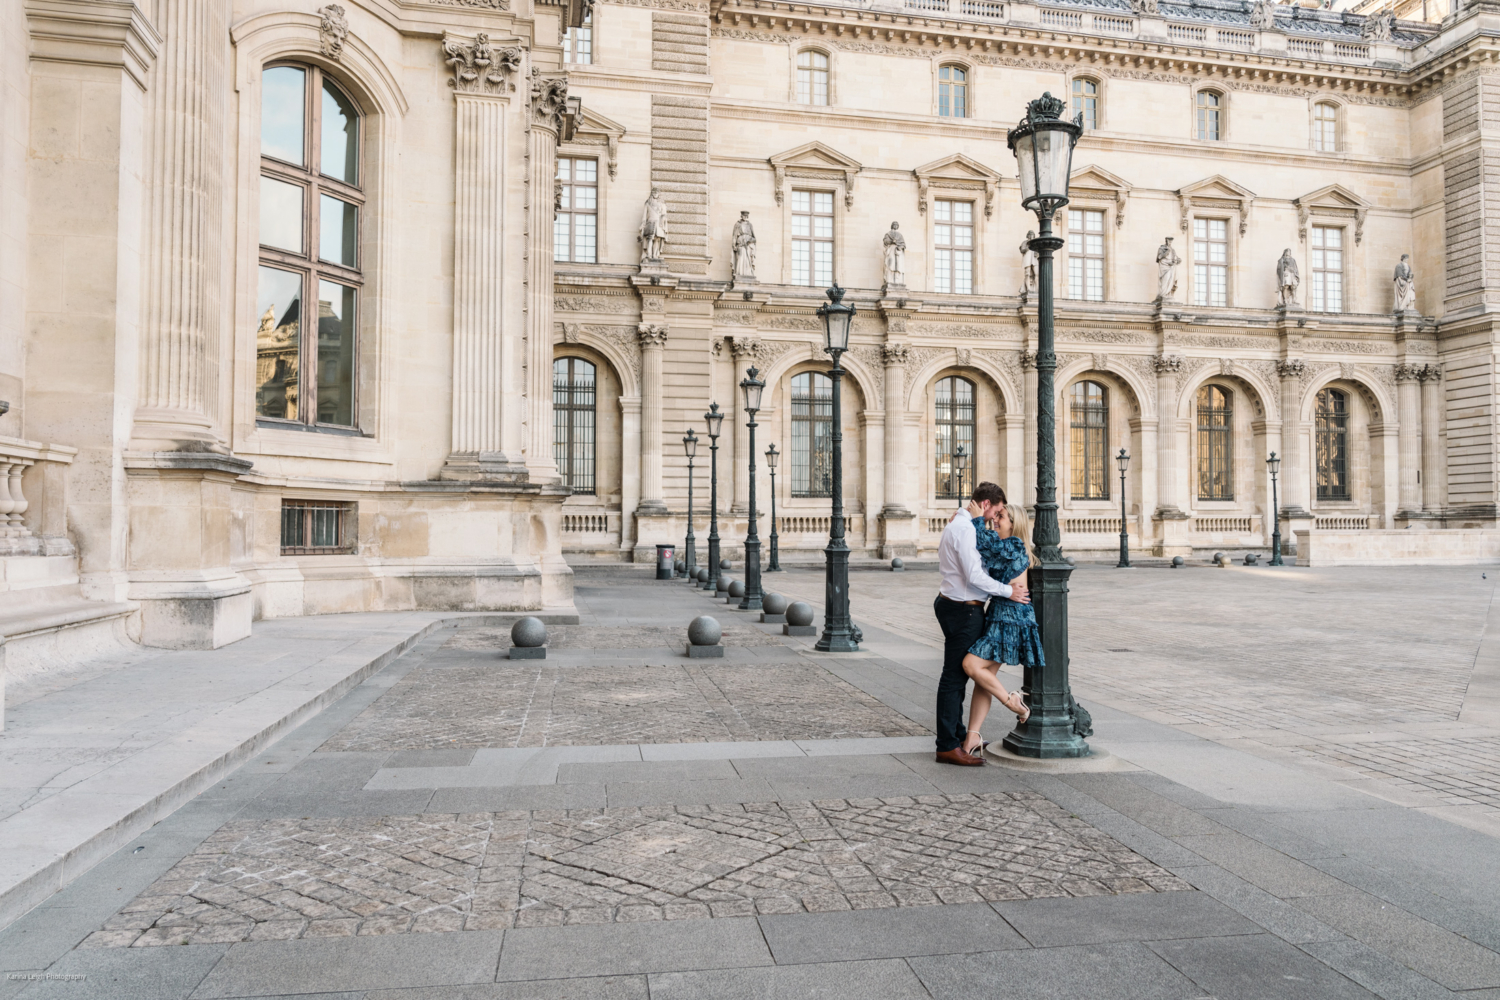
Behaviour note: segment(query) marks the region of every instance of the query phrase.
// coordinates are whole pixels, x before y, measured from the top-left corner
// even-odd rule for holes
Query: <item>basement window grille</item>
[[[349,502],[283,499],[281,515],[281,551],[283,555],[350,554],[354,552],[355,528],[355,503]]]

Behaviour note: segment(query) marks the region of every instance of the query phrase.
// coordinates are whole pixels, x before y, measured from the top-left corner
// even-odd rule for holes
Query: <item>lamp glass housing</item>
[[[1008,143],[1017,159],[1023,207],[1048,215],[1067,203],[1073,150],[1082,129],[1081,118],[1070,122],[1060,117],[1065,106],[1062,101],[1045,92],[1043,97],[1028,104],[1027,114],[1020,125],[1008,133]]]
[[[1125,448],[1121,448],[1116,458],[1119,470],[1123,474],[1127,472],[1130,460],[1130,456]]]
[[[956,471],[961,475],[966,469],[968,458],[963,446],[960,444],[955,449],[952,458],[954,465]]]
[[[724,418],[724,414],[719,412],[718,403],[712,403],[709,411],[705,413],[704,418],[708,427],[708,435],[711,439],[715,439],[719,436],[722,423]]]
[[[746,412],[753,414],[761,408],[762,395],[766,384],[758,378],[759,372],[757,368],[752,366],[747,372],[747,378],[741,381],[740,385],[744,392]]]
[[[1267,460],[1268,471],[1273,475],[1277,473],[1281,461],[1275,452],[1271,452]]]
[[[841,301],[846,291],[836,283],[825,291],[830,301],[819,308],[816,313],[824,321],[825,335],[825,350],[840,353],[848,349],[849,337],[856,308]]]
[[[774,443],[770,445],[765,453],[766,462],[769,469],[775,470],[781,453],[777,449]]]
[[[691,458],[695,457],[698,440],[697,436],[694,430],[690,428],[682,440],[686,457]]]

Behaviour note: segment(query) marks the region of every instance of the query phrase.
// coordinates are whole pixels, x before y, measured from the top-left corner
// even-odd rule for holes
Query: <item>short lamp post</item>
[[[708,542],[708,579],[703,585],[703,589],[716,592],[720,573],[720,540],[717,527],[717,452],[720,448],[717,444],[724,415],[720,411],[717,403],[711,403],[709,411],[704,415],[707,424],[711,456],[711,497],[710,532]]]
[[[1067,597],[1071,567],[1062,557],[1056,495],[1056,422],[1054,300],[1054,254],[1065,242],[1053,234],[1052,223],[1055,213],[1068,203],[1072,153],[1083,127],[1081,113],[1073,122],[1062,119],[1065,103],[1048,93],[1030,102],[1021,124],[1008,132],[1007,141],[1018,162],[1023,207],[1037,213],[1040,234],[1028,244],[1037,255],[1038,310],[1037,315],[1037,414],[1036,523],[1034,540],[1040,565],[1029,570],[1028,585],[1042,637],[1044,667],[1025,667],[1023,683],[1031,716],[1003,739],[1003,746],[1017,755],[1034,758],[1077,758],[1090,753],[1087,743],[1076,733],[1068,678],[1069,660]]]
[[[950,484],[950,491],[960,499],[964,500],[964,484],[968,458],[963,445],[959,443],[956,447],[952,456],[953,474],[957,481]]]
[[[1279,513],[1277,483],[1277,475],[1279,468],[1280,460],[1275,452],[1271,452],[1267,460],[1267,466],[1271,478],[1273,525],[1272,544],[1273,552],[1269,565],[1276,566],[1284,566],[1282,556],[1282,542],[1279,524]]]
[[[1126,492],[1126,477],[1130,460],[1127,450],[1122,447],[1116,457],[1120,475],[1121,528],[1120,535],[1120,555],[1116,568],[1130,568],[1130,564],[1128,542]]]
[[[823,320],[825,331],[825,350],[831,355],[833,364],[828,373],[832,381],[832,485],[832,496],[829,540],[825,550],[825,622],[823,631],[814,648],[826,652],[854,652],[859,650],[858,639],[851,622],[848,589],[849,549],[846,543],[843,509],[841,399],[841,382],[844,372],[840,363],[842,353],[847,350],[855,307],[842,302],[845,290],[836,283],[826,291],[829,302],[819,308],[817,314]]]
[[[693,498],[693,472],[698,438],[694,429],[690,428],[682,440],[688,463],[688,506],[684,564],[686,577],[692,582],[696,573],[695,540],[693,522],[694,511]]]
[[[740,384],[744,394],[745,411],[748,415],[749,446],[747,455],[749,479],[749,516],[747,533],[744,545],[745,553],[745,593],[738,606],[738,610],[753,611],[762,609],[760,546],[757,529],[755,447],[756,414],[761,407],[765,383],[758,378],[759,370],[753,366],[747,370],[747,376]]]
[[[771,480],[771,529],[769,539],[769,562],[765,572],[778,572],[782,570],[779,564],[778,530],[776,508],[776,473],[778,461],[780,454],[777,450],[776,445],[772,443],[765,452],[765,456]]]

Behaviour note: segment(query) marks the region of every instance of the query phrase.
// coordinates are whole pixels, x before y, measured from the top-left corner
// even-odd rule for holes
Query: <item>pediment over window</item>
[[[1293,203],[1297,210],[1299,239],[1306,241],[1309,217],[1314,216],[1355,220],[1355,245],[1362,243],[1363,227],[1370,205],[1358,195],[1341,185],[1335,183],[1294,199]]]
[[[1001,175],[987,166],[964,155],[956,153],[916,168],[913,172],[918,181],[919,212],[926,213],[930,189],[984,192],[985,217],[992,217],[994,204],[999,187]]]
[[[618,145],[626,130],[623,126],[584,105],[577,120],[573,136],[566,145],[572,147],[587,146],[604,147],[606,151],[606,160],[609,177],[613,180],[617,174],[617,161]]]
[[[1252,191],[1220,175],[1215,175],[1185,186],[1177,191],[1181,214],[1181,231],[1188,232],[1190,216],[1198,209],[1229,211],[1236,213],[1239,220],[1239,234],[1244,235],[1247,229],[1249,213],[1255,198]]]
[[[1087,199],[1113,201],[1115,205],[1115,224],[1117,228],[1123,224],[1125,212],[1126,198],[1132,186],[1128,182],[1108,171],[1095,165],[1089,165],[1075,171],[1070,179],[1069,190],[1071,196]]]
[[[852,207],[855,179],[862,166],[856,161],[820,142],[814,141],[768,158],[773,169],[775,181],[775,200],[778,205],[783,203],[786,177],[843,183],[846,208]]]

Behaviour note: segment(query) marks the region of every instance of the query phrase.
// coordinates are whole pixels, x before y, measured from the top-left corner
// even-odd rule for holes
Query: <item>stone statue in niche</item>
[[[740,218],[732,229],[733,276],[735,280],[755,280],[756,237],[747,211],[741,211]]]
[[[1181,259],[1172,245],[1173,236],[1164,237],[1164,244],[1157,250],[1156,259],[1158,270],[1158,302],[1168,302],[1174,299],[1178,285],[1177,267],[1181,264]]]
[[[883,251],[883,281],[887,287],[905,287],[904,257],[906,250],[906,242],[904,237],[899,231],[899,223],[893,221],[890,229],[884,236],[882,241]]]
[[[1296,259],[1291,255],[1290,248],[1286,248],[1276,264],[1276,270],[1279,293],[1279,303],[1282,308],[1289,308],[1296,307],[1297,303],[1295,298],[1297,289],[1300,283],[1300,275]]]
[[[662,199],[658,188],[653,187],[643,207],[643,213],[638,236],[641,247],[641,263],[660,263],[668,235],[667,216],[667,207]]]
[[[1035,231],[1028,231],[1026,239],[1019,247],[1022,258],[1023,284],[1019,294],[1024,296],[1035,290],[1038,284],[1037,267],[1037,256],[1031,245],[1031,241],[1037,237]]]
[[[1276,19],[1275,12],[1277,4],[1273,0],[1255,0],[1251,13],[1251,26],[1260,30],[1274,30],[1276,26]]]
[[[1408,311],[1416,311],[1415,275],[1410,263],[1410,254],[1403,254],[1395,268],[1393,277],[1394,291],[1394,312],[1398,315]]]

